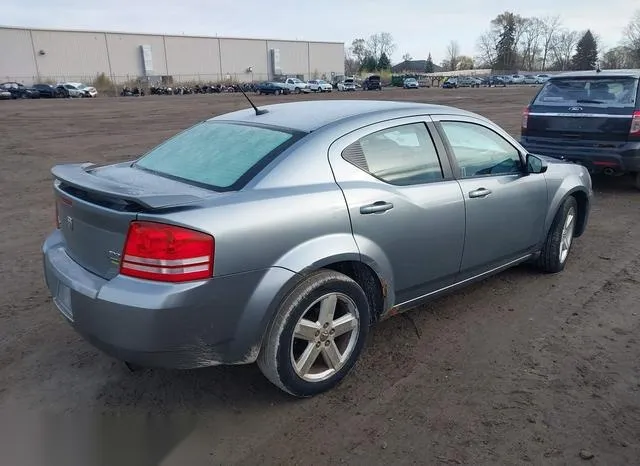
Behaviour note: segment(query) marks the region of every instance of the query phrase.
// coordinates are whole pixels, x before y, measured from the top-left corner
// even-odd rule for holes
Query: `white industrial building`
[[[215,37],[136,34],[131,33],[18,28],[13,27],[0,27],[0,82],[15,81],[31,84],[40,81],[70,81],[91,82],[102,72],[116,84],[140,78],[148,78],[155,83],[163,77],[171,77],[174,82],[200,81],[216,82],[230,79],[243,82],[272,79],[277,75],[299,76],[304,79],[344,74],[344,43]]]

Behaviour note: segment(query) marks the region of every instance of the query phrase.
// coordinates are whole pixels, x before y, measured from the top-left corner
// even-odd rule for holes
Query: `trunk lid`
[[[109,280],[118,274],[120,258],[124,245],[130,222],[136,219],[138,213],[159,211],[185,207],[217,194],[210,191],[165,178],[131,167],[130,162],[103,167],[98,167],[92,164],[72,164],[55,166],[52,170],[55,181],[54,186],[59,227],[65,241],[66,253],[81,266],[99,276]]]
[[[605,141],[614,146],[625,143],[628,139],[635,107],[639,81],[633,77],[597,76],[588,77],[573,77],[553,78],[548,81],[529,106],[527,124],[521,134],[525,137],[556,139],[562,139],[563,143],[599,146]]]

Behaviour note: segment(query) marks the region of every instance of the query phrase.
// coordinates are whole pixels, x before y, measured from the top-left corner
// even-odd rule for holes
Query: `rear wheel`
[[[547,273],[557,273],[564,269],[573,241],[576,226],[578,218],[578,208],[576,199],[570,195],[564,202],[557,213],[546,239],[542,250],[538,259],[538,267],[543,271]]]
[[[360,355],[367,336],[370,322],[370,311],[366,295],[360,286],[346,275],[330,270],[322,270],[313,274],[300,283],[284,301],[269,328],[257,362],[264,375],[279,388],[297,397],[309,397],[333,388],[347,375]]]
[[[640,172],[639,172],[635,174],[635,186],[639,191],[640,189]]]

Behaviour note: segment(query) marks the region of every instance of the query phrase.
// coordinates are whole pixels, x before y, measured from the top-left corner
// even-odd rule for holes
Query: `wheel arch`
[[[575,186],[564,191],[558,191],[550,203],[551,207],[548,212],[545,222],[544,239],[547,236],[559,211],[562,207],[567,198],[572,197],[576,199],[578,206],[578,220],[575,231],[574,237],[580,237],[585,231],[588,219],[590,208],[590,199],[585,188],[579,186]]]

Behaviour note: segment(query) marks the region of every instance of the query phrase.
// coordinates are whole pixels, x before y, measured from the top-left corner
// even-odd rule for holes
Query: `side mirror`
[[[527,173],[534,174],[545,173],[548,167],[547,163],[542,159],[532,154],[527,153],[526,158],[526,169]]]

